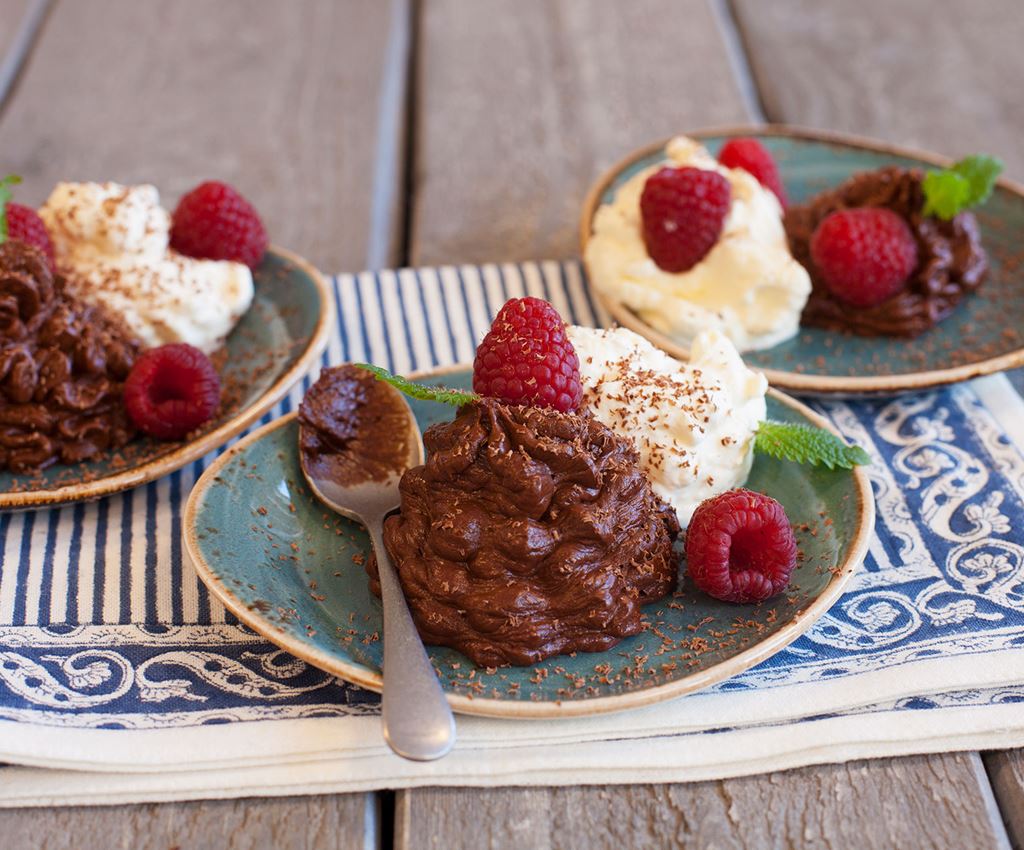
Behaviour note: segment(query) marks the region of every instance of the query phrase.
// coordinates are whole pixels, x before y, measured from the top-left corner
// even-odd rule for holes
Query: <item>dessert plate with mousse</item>
[[[694,339],[689,363],[681,363],[630,330],[567,327],[549,303],[529,297],[506,302],[477,350],[475,363],[403,379],[362,363],[325,368],[297,411],[250,434],[215,461],[192,490],[183,515],[183,553],[210,589],[236,616],[282,648],[357,685],[380,691],[383,633],[375,559],[364,527],[326,510],[304,482],[300,459],[371,469],[384,457],[405,456],[407,433],[388,412],[384,380],[407,392],[427,459],[401,476],[399,510],[384,521],[383,536],[414,620],[454,711],[518,718],[588,715],[645,705],[709,686],[760,662],[794,640],[834,603],[865,554],[875,515],[863,449],[845,444],[817,413],[769,387],[763,375],[747,367],[726,335],[712,329]]]
[[[0,509],[31,509],[93,499],[148,482],[173,471],[217,448],[266,413],[314,363],[326,344],[334,303],[320,274],[300,257],[271,246],[256,210],[232,188],[219,182],[204,182],[183,197],[172,215],[162,207],[155,186],[108,183],[60,183],[38,211],[10,202],[10,178],[2,184],[6,238],[0,244]]]
[[[720,329],[774,386],[805,394],[865,395],[921,390],[1024,365],[1021,234],[1024,230],[1024,187],[997,178],[1002,164],[988,156],[972,156],[955,163],[941,157],[855,137],[784,127],[703,130],[631,153],[596,182],[585,202],[580,221],[582,252],[591,286],[613,318],[683,360],[696,334],[709,327]]]

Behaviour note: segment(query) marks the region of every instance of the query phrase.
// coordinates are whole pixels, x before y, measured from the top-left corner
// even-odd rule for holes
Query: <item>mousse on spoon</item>
[[[423,462],[423,447],[418,426],[402,393],[363,370],[351,365],[327,369],[306,395],[300,410],[299,454],[303,473],[314,494],[333,511],[364,523],[370,536],[379,567],[384,627],[382,718],[386,742],[398,755],[415,760],[434,760],[448,753],[456,740],[453,715],[411,617],[395,568],[382,541],[382,520],[399,505],[399,482],[405,470]]]

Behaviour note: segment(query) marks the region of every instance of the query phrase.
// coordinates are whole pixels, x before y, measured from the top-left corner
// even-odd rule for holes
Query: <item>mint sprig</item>
[[[6,241],[8,233],[7,213],[7,204],[13,196],[12,186],[21,183],[21,178],[19,175],[11,174],[0,180],[0,243]]]
[[[477,401],[480,397],[475,393],[457,390],[439,386],[427,386],[412,382],[405,378],[394,374],[380,367],[364,363],[356,363],[356,367],[372,372],[377,379],[389,384],[403,393],[414,398],[442,403],[458,407]]]
[[[962,159],[949,168],[939,171],[929,171],[921,183],[925,194],[925,205],[923,211],[924,215],[934,215],[944,220],[949,220],[963,210],[981,204],[989,198],[996,180],[1004,167],[999,159],[988,155],[980,154]]]
[[[766,420],[761,422],[755,436],[754,451],[774,457],[803,464],[823,465],[830,469],[840,468],[850,469],[857,465],[871,464],[871,458],[861,446],[848,445],[830,431],[805,425]]]

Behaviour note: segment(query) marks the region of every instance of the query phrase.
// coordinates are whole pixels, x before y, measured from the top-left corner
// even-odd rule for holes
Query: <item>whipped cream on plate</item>
[[[582,407],[617,434],[632,440],[639,454],[641,466],[656,493],[675,508],[682,528],[687,526],[697,505],[711,496],[744,485],[753,461],[754,434],[766,414],[766,377],[747,368],[731,341],[717,329],[703,332],[692,341],[690,361],[682,364],[634,332],[623,328],[601,330],[572,326],[566,330],[579,358],[583,398]]]
[[[807,271],[791,256],[782,222],[782,209],[775,195],[744,170],[722,167],[698,142],[679,136],[666,145],[667,162],[638,172],[617,189],[614,201],[597,209],[584,254],[590,280],[599,290],[633,310],[651,327],[687,346],[702,330],[712,328],[724,333],[741,351],[769,348],[796,335],[800,316],[812,287]],[[664,165],[716,171],[729,180],[731,191],[730,207],[718,242],[700,262],[686,272],[672,273],[661,270],[648,254],[643,239],[639,199],[647,178]]]
[[[151,185],[127,186],[111,183],[59,183],[39,211],[53,242],[58,269],[67,279],[67,289],[87,303],[100,304],[122,319],[127,328],[148,347],[174,342],[187,342],[208,354],[216,351],[252,302],[254,291],[250,268],[236,262],[193,259],[169,249],[170,215],[161,206],[158,191]]]

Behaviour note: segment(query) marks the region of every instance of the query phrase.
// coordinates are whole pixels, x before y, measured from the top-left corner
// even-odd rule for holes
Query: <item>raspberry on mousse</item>
[[[917,264],[918,254],[915,239],[905,220],[891,210],[883,207],[863,207],[832,212],[819,223],[809,244],[811,256],[826,285],[837,299],[857,307],[871,307],[882,303],[904,286]]]
[[[787,210],[784,223],[792,254],[809,272],[814,287],[801,318],[801,324],[865,336],[917,337],[950,315],[967,295],[982,286],[988,270],[988,258],[982,245],[980,225],[971,209],[963,209],[947,221],[926,214],[925,172],[888,165],[876,170],[856,173],[845,182]]]
[[[578,361],[574,348],[567,338],[564,320],[548,302],[533,297],[510,299],[498,313],[491,328],[477,348],[473,372],[473,390],[481,395],[496,398],[511,404],[550,407],[562,412],[577,410],[582,396]]]

